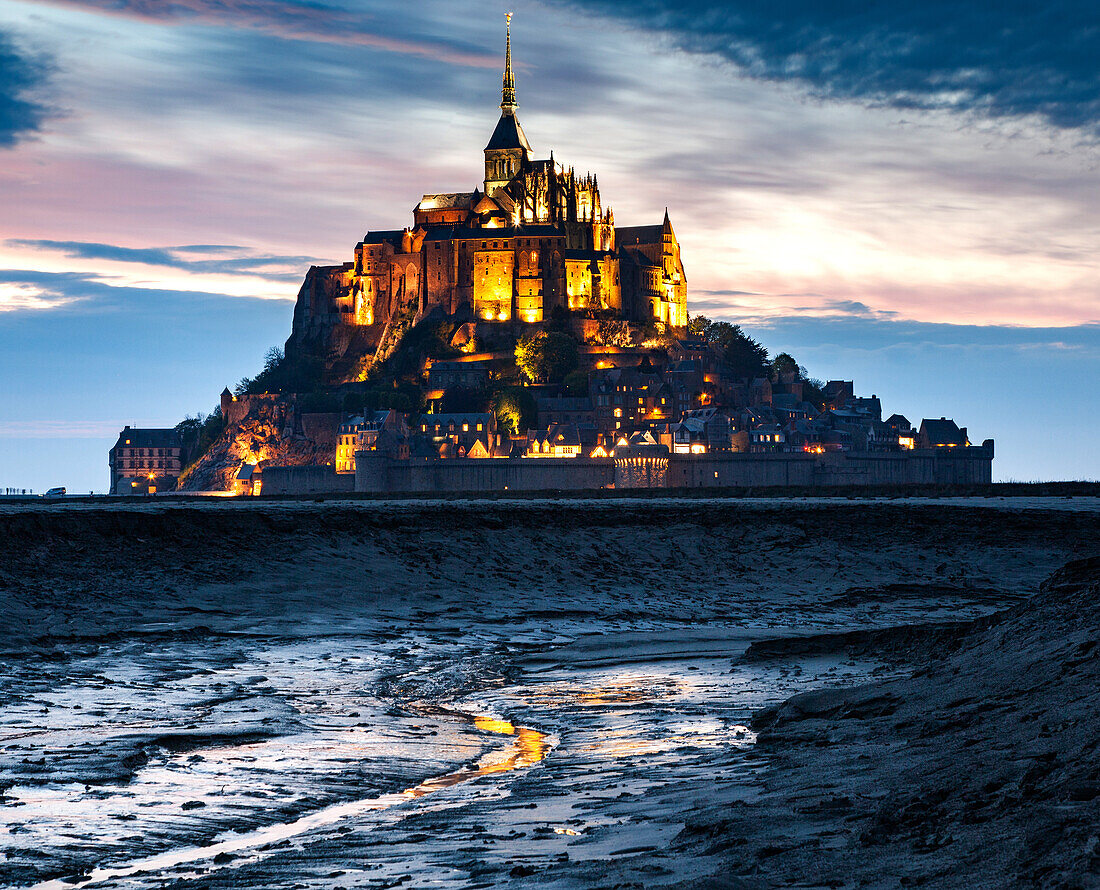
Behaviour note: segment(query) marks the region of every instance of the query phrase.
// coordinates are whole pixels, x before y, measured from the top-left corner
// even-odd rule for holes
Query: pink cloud
[[[368,47],[396,53],[423,57],[444,63],[477,68],[495,68],[500,64],[497,56],[459,50],[441,42],[408,40],[382,35],[365,27],[363,18],[344,10],[310,4],[304,5],[286,0],[41,0],[55,5],[159,24],[208,24],[254,30],[286,39]]]

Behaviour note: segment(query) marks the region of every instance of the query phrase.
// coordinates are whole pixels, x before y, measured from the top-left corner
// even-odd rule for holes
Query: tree
[[[794,358],[788,353],[781,353],[773,358],[771,362],[771,368],[772,376],[778,380],[782,375],[789,374],[794,374],[797,380],[804,380],[806,376],[806,369],[798,364]]]
[[[569,395],[576,397],[582,397],[588,394],[589,375],[586,372],[578,369],[571,372],[565,376],[563,383]]]
[[[453,386],[446,389],[441,400],[440,413],[474,413],[484,411],[486,398],[480,390],[459,386]]]
[[[570,372],[577,368],[579,361],[577,343],[570,335],[559,331],[545,332],[537,331],[520,337],[515,348],[515,362],[527,379],[533,382],[559,382]]]
[[[721,351],[723,359],[736,377],[751,378],[768,376],[771,370],[768,361],[768,351],[764,346],[744,333],[740,326],[722,321],[713,321],[704,316],[697,316],[689,321],[689,330],[693,335],[701,338]]]
[[[537,417],[537,405],[530,390],[522,386],[509,386],[499,390],[492,399],[492,410],[497,417],[499,429],[509,435],[517,435],[533,426]]]

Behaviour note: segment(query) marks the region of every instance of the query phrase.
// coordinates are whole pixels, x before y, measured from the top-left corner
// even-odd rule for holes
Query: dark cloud
[[[206,254],[244,251],[241,247],[212,245],[187,245],[175,247],[131,248],[103,243],[38,239],[7,239],[8,246],[58,251],[71,258],[104,260],[167,267],[196,273],[252,276],[274,281],[292,281],[300,279],[309,265],[324,262],[316,258],[305,256],[252,255],[232,256],[215,259],[193,260],[178,255],[182,253]],[[294,267],[294,271],[287,271],[285,267]]]
[[[20,51],[8,34],[0,31],[0,147],[9,147],[15,144],[21,136],[38,129],[48,110],[42,105],[27,96],[44,81],[48,69],[43,62]]]
[[[1007,0],[998,3],[927,0],[917,3],[882,0],[614,0],[552,0],[557,3],[622,17],[631,23],[665,33],[682,49],[720,55],[759,79],[803,82],[819,97],[868,101],[900,108],[959,110],[997,117],[1038,115],[1057,127],[1100,130],[1100,5],[1093,0],[1051,0],[1041,3]]]

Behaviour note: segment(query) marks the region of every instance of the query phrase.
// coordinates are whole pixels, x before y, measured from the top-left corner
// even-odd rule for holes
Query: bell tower
[[[484,193],[491,197],[494,192],[508,184],[520,171],[525,163],[531,159],[531,148],[516,116],[518,105],[516,97],[515,80],[511,65],[510,44],[510,20],[513,15],[509,11],[506,15],[506,56],[502,87],[501,116],[488,144],[484,150],[485,164]]]

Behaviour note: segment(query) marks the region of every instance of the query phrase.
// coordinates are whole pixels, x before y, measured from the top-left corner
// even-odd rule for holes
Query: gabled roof
[[[619,243],[620,260],[633,265],[656,268],[660,268],[660,264],[656,262],[639,249],[639,245]]]
[[[968,444],[965,432],[952,420],[941,418],[937,419],[922,419],[919,433],[922,438],[926,438],[931,445],[949,445],[964,446]]]
[[[386,242],[400,242],[405,230],[384,230],[382,231],[369,231],[362,240],[362,244],[380,244]]]
[[[648,225],[646,226],[616,227],[616,244],[622,247],[638,244],[644,245],[661,244],[663,240],[663,225]]]
[[[473,208],[473,211],[477,213],[487,213],[500,212],[502,208],[499,203],[486,195],[482,197]]]
[[[572,423],[552,423],[546,431],[538,430],[529,430],[527,440],[531,442],[548,443],[552,446],[565,447],[569,446],[580,447],[581,443],[580,434],[577,424]]]
[[[114,447],[132,447],[181,448],[181,443],[178,433],[174,428],[162,429],[156,429],[150,428],[142,429],[126,427],[121,431]]]
[[[514,114],[503,113],[500,118],[485,150],[498,150],[523,148],[529,155],[532,151],[528,141],[518,120]]]
[[[451,209],[456,208],[465,209],[471,206],[475,192],[427,194],[422,197],[416,208],[420,210]]]

